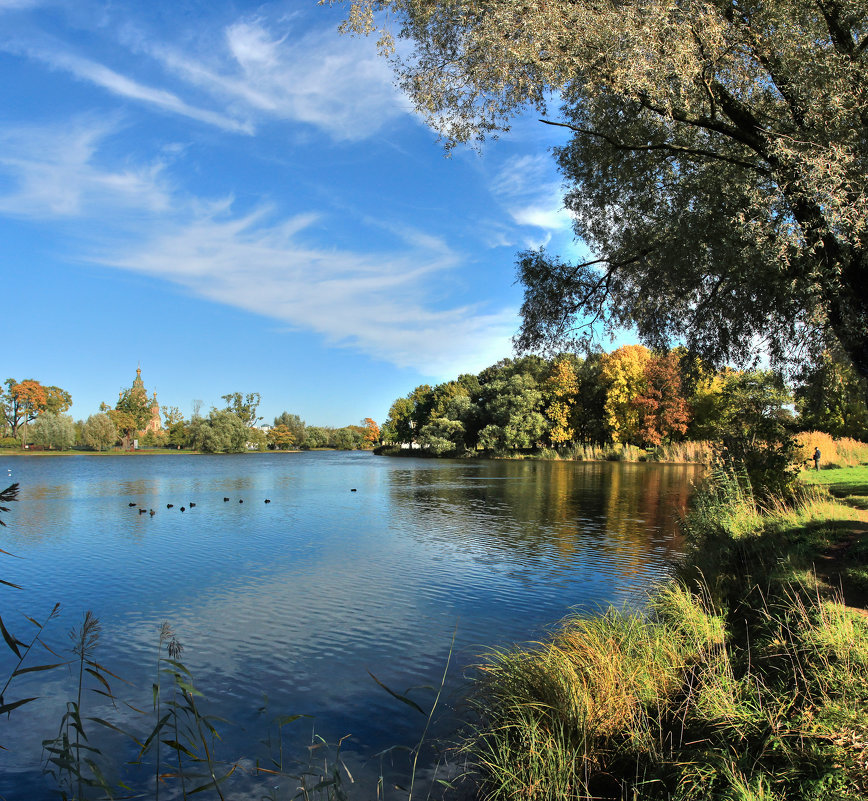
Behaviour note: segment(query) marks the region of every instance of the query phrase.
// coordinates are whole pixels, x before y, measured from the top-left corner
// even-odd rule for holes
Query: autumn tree
[[[61,414],[67,411],[72,405],[72,398],[69,392],[56,386],[47,386],[45,389],[46,395],[45,410],[55,414]]]
[[[605,383],[607,393],[605,407],[606,421],[614,441],[624,443],[637,442],[641,439],[640,432],[641,427],[639,409],[634,401],[647,390],[646,368],[651,360],[651,352],[642,345],[625,345],[603,357],[601,375]]]
[[[26,425],[36,419],[40,412],[46,410],[49,396],[46,388],[34,379],[29,379],[19,382],[12,378],[5,380],[6,389],[1,396],[5,421],[9,427],[11,436],[18,436],[20,426],[22,430],[22,444],[26,444]]]
[[[380,429],[377,423],[372,418],[364,418],[362,421],[362,426],[364,427],[365,431],[363,439],[370,447],[376,446],[380,440]]]
[[[305,421],[301,419],[299,415],[284,411],[278,416],[274,418],[273,423],[275,427],[282,425],[286,427],[292,435],[296,444],[303,443],[305,436],[305,430],[306,426]]]
[[[574,361],[566,356],[562,356],[553,363],[551,373],[546,382],[545,389],[550,400],[546,410],[546,416],[551,423],[549,438],[555,446],[575,440],[576,433],[572,425],[574,409],[579,386]]]
[[[689,406],[682,390],[679,355],[671,352],[664,355],[652,355],[645,369],[645,389],[632,401],[639,413],[639,441],[646,446],[658,446],[665,440],[671,441],[684,435],[687,429],[690,418]]]
[[[267,440],[270,446],[276,450],[286,450],[296,443],[295,436],[286,424],[280,424],[272,427],[267,433]]]
[[[453,144],[506,128],[511,117],[530,105],[547,114],[546,100],[554,95],[563,101],[559,116],[546,120],[562,126],[569,140],[557,153],[558,164],[570,188],[565,200],[578,236],[590,247],[594,258],[576,266],[539,251],[520,253],[517,268],[525,289],[519,347],[532,348],[568,341],[588,343],[587,323],[601,319],[610,329],[633,323],[645,343],[660,350],[676,339],[716,364],[752,360],[758,339],[780,360],[800,344],[818,348],[835,338],[861,377],[868,377],[868,193],[864,192],[868,150],[868,6],[860,0],[555,0],[543,3],[519,3],[508,0],[355,0],[346,27],[363,34],[374,30],[377,10],[388,11],[380,46],[392,56],[400,82],[418,111]],[[392,29],[405,41],[396,49],[390,39]]]

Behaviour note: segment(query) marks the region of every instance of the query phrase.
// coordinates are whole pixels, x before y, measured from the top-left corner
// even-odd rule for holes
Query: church
[[[160,413],[160,407],[157,400],[157,394],[154,390],[153,399],[150,408],[150,417],[145,427],[138,432],[140,437],[148,433],[154,433],[159,432],[162,428]],[[136,371],[136,376],[131,387],[130,394],[143,399],[147,399],[147,393],[141,375],[141,369],[139,366]]]

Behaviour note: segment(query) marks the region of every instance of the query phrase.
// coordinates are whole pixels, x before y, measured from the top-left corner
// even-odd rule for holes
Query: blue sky
[[[336,30],[346,8],[320,6],[313,0],[259,4],[154,0],[146,4],[51,0],[0,0],[0,245],[4,292],[0,378],[33,378],[71,391],[74,418],[85,418],[131,383],[139,363],[147,388],[188,416],[196,399],[207,409],[228,392],[260,392],[266,421],[287,409],[314,425],[347,425],[369,415],[382,423],[392,400],[422,383],[436,383],[510,356],[522,296],[513,271],[516,251],[540,245],[569,258],[575,249],[550,146],[563,142],[566,132],[540,124],[531,113],[480,154],[468,149],[448,157],[393,85],[393,76],[370,40],[340,36]]]

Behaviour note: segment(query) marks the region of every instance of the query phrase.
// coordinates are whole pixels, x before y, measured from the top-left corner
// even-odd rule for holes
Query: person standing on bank
[[[821,457],[821,453],[818,447],[816,447],[812,458],[814,462],[814,469],[819,471],[819,462]]]

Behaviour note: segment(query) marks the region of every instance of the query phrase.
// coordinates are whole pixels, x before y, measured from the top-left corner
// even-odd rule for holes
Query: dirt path
[[[866,552],[868,543],[868,512],[860,510],[860,520],[839,521],[837,525],[841,531],[840,539],[815,562],[816,573],[828,586],[841,592],[845,605],[854,610],[868,616],[868,585],[863,581],[856,581],[849,574],[851,569],[864,566],[864,560],[857,555]]]

